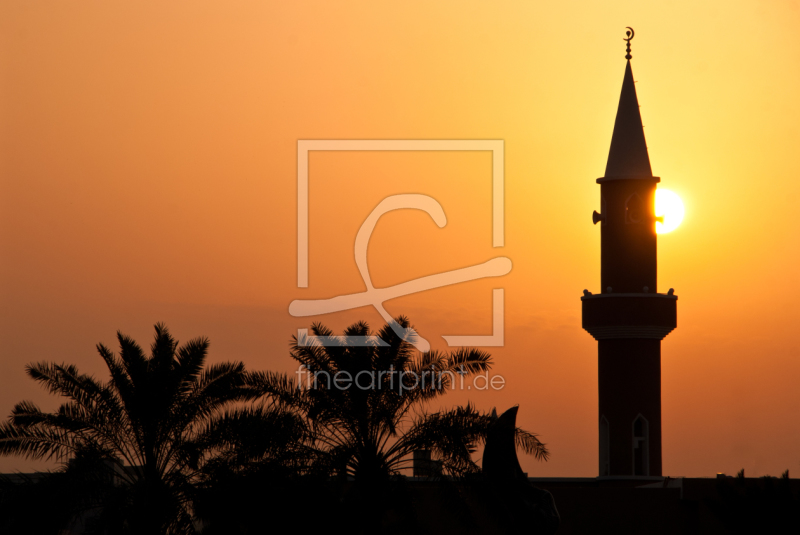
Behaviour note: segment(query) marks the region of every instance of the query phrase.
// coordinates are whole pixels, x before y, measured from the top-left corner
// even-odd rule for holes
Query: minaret
[[[626,68],[604,177],[597,179],[601,189],[601,212],[592,214],[594,223],[601,223],[601,294],[592,294],[585,290],[582,299],[583,326],[598,342],[599,438],[599,476],[662,476],[661,419],[661,340],[676,327],[676,297],[671,289],[667,294],[657,294],[657,253],[655,223],[655,190],[660,178],[652,176],[631,66],[630,42],[634,31],[629,28],[627,41]]]

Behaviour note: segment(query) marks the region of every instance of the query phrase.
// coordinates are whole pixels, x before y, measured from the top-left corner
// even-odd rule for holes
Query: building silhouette
[[[629,31],[627,61],[605,174],[596,180],[601,188],[601,211],[593,214],[594,224],[601,223],[601,293],[593,294],[585,290],[582,299],[582,326],[598,341],[599,439],[599,476],[662,476],[661,425],[661,340],[676,327],[676,297],[671,289],[667,294],[657,293],[657,235],[655,229],[655,190],[660,178],[652,175],[631,66],[630,41],[633,34]]]
[[[532,477],[531,483],[551,493],[561,517],[557,534],[610,533],[705,533],[800,533],[800,480],[789,478],[788,470],[780,477],[745,478],[743,469],[736,478],[721,473],[712,478],[662,477],[661,412],[661,340],[677,326],[677,298],[671,288],[667,293],[657,293],[657,243],[654,195],[660,179],[652,175],[630,60],[631,30],[628,34],[627,61],[605,174],[597,180],[601,191],[601,209],[593,214],[593,223],[601,225],[601,293],[593,294],[586,289],[582,298],[583,326],[598,342],[599,445],[599,477],[576,478]]]

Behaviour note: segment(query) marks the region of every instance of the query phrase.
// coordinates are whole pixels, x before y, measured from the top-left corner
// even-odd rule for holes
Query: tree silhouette
[[[314,324],[311,330],[315,338],[292,338],[291,355],[307,373],[299,388],[288,385],[286,379],[278,380],[279,376],[254,372],[251,377],[253,387],[291,407],[307,418],[316,453],[313,463],[332,473],[353,476],[357,482],[380,482],[410,466],[413,451],[428,450],[444,474],[459,475],[479,470],[472,458],[478,444],[484,439],[493,419],[470,405],[428,413],[429,404],[454,387],[463,378],[488,371],[491,366],[491,355],[476,349],[461,349],[447,353],[436,351],[418,353],[412,344],[413,331],[407,318],[401,316],[394,321],[408,333],[401,339],[388,323],[374,337],[364,321],[349,326],[340,338],[322,324]],[[547,460],[548,451],[534,434],[517,428],[516,443],[526,452],[542,460]]]
[[[69,399],[52,413],[42,412],[33,402],[25,401],[14,406],[8,422],[0,424],[0,454],[12,454],[39,459],[55,459],[89,467],[81,472],[82,490],[88,492],[84,507],[102,506],[104,516],[118,519],[118,532],[143,533],[192,533],[191,497],[194,483],[202,476],[203,462],[217,445],[213,440],[213,417],[224,419],[223,411],[235,402],[254,398],[242,363],[222,363],[204,367],[209,343],[205,338],[194,339],[180,347],[163,324],[157,324],[150,355],[146,356],[134,340],[118,332],[119,356],[100,343],[97,348],[111,375],[110,381],[104,382],[79,372],[75,365],[38,363],[26,367],[26,373],[52,393]],[[97,473],[103,476],[95,480],[113,484],[90,485]],[[94,495],[86,490],[91,487],[97,491]],[[109,487],[118,490],[109,494]]]
[[[60,509],[71,517],[72,527],[98,533],[172,534],[195,533],[197,522],[204,522],[208,533],[246,533],[262,519],[250,510],[304,514],[298,497],[307,496],[328,504],[319,521],[340,513],[330,475],[339,475],[348,496],[342,504],[366,531],[378,529],[387,504],[401,517],[409,503],[407,489],[386,483],[410,465],[413,452],[429,450],[442,475],[460,475],[478,471],[472,456],[495,420],[470,405],[432,412],[429,405],[465,378],[490,370],[492,357],[477,349],[416,353],[410,335],[400,339],[391,327],[411,327],[402,316],[371,338],[367,323],[355,323],[339,338],[321,324],[311,328],[316,339],[292,339],[291,355],[308,373],[313,383],[303,384],[281,373],[245,371],[243,363],[205,364],[209,340],[200,337],[180,346],[163,324],[157,324],[149,356],[130,338],[118,332],[119,356],[101,344],[96,346],[110,373],[110,381],[100,381],[67,364],[38,363],[27,366],[26,373],[52,393],[67,398],[55,412],[44,412],[28,400],[15,405],[7,422],[0,424],[0,453],[62,461],[62,469],[26,488],[30,496],[63,496]],[[549,453],[535,435],[516,428],[516,446],[544,461]],[[245,499],[250,488],[269,500],[266,510]],[[3,507],[14,505],[7,487],[0,497]],[[348,474],[356,479],[353,489],[346,482]],[[341,377],[350,376],[349,387],[342,384]]]

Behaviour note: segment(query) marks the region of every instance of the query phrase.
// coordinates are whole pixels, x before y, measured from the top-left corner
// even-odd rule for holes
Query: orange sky
[[[659,237],[659,291],[676,288],[680,327],[662,343],[664,475],[703,476],[745,468],[748,475],[800,473],[800,344],[797,340],[800,246],[795,228],[800,184],[800,1],[639,2],[372,2],[161,1],[68,3],[21,0],[0,3],[0,414],[25,398],[52,408],[56,403],[24,375],[24,364],[35,360],[69,361],[94,374],[105,373],[94,344],[113,344],[117,328],[149,345],[154,322],[165,321],[180,340],[210,336],[212,360],[243,359],[251,368],[294,369],[287,350],[290,334],[313,321],[288,315],[289,301],[363,291],[353,257],[354,234],[373,207],[391,193],[424,193],[438,199],[449,217],[441,230],[422,212],[403,211],[383,216],[370,243],[370,273],[380,287],[506,255],[514,262],[511,274],[396,299],[385,304],[392,314],[406,313],[435,347],[444,348],[441,335],[491,333],[491,287],[505,287],[506,346],[490,350],[508,386],[500,392],[457,393],[447,403],[472,401],[485,410],[520,404],[520,423],[541,436],[553,453],[546,464],[521,459],[530,475],[589,476],[597,475],[596,342],[580,328],[580,291],[598,290],[600,237],[589,216],[600,204],[595,178],[603,175],[624,68],[624,27],[635,27],[632,62],[653,172],[685,201],[686,216],[679,230]],[[310,161],[310,286],[304,291],[296,287],[296,167],[298,139],[502,139],[505,143],[505,248],[491,248],[491,158],[489,153],[312,153]],[[355,318],[380,326],[378,313],[367,308],[318,318],[338,331]],[[44,465],[1,458],[0,471]]]

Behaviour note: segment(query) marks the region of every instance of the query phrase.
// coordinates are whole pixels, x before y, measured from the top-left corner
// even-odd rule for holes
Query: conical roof
[[[628,61],[626,67],[611,143],[605,174],[605,178],[651,178],[652,174],[632,72],[630,61]]]

